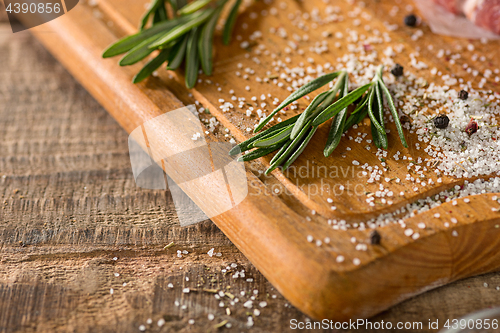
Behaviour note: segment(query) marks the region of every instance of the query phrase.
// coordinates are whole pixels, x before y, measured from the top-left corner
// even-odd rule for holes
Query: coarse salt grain
[[[413,230],[411,229],[406,229],[404,232],[405,235],[409,237],[410,236],[413,234]]]

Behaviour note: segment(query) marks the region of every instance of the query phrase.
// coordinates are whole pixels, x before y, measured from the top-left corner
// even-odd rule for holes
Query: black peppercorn
[[[391,72],[394,76],[399,77],[403,75],[404,67],[399,64],[396,64],[391,70]]]
[[[440,114],[439,116],[435,117],[433,121],[436,128],[443,129],[447,128],[449,124],[449,120],[450,121],[448,116],[444,114]]]
[[[375,245],[379,245],[381,240],[381,235],[375,230],[373,230],[370,234],[370,244]]]
[[[411,27],[415,27],[417,23],[417,17],[413,14],[409,14],[411,15],[407,15],[404,19],[404,24],[407,26]]]
[[[403,114],[404,115],[401,115],[399,119],[400,119],[400,121],[402,124],[411,123],[411,121],[409,117],[407,115]]]
[[[458,94],[458,98],[462,100],[467,100],[468,98],[468,92],[464,90],[460,90],[460,92]]]

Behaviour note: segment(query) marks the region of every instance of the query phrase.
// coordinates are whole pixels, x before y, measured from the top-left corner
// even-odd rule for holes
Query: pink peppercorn
[[[465,131],[469,136],[477,132],[477,131],[479,127],[477,122],[472,118],[468,124],[465,129]]]

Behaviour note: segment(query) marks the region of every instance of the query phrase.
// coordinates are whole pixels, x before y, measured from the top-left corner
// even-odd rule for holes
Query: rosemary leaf
[[[167,68],[169,70],[176,70],[181,65],[183,60],[184,60],[186,49],[188,38],[187,36],[183,36],[173,47],[171,51],[167,60],[168,61]]]
[[[212,0],[195,0],[178,10],[178,14],[181,15],[185,15],[190,14],[197,11],[202,8],[209,4]]]
[[[196,82],[198,76],[199,64],[199,59],[197,51],[197,44],[199,33],[199,29],[195,27],[189,34],[187,43],[186,54],[185,84],[189,89],[193,88]]]
[[[195,15],[195,17],[180,25],[176,26],[165,34],[152,44],[151,43],[150,48],[156,48],[164,46],[174,40],[183,35],[207,21],[213,13],[215,9],[210,8],[197,12],[190,15]]]
[[[371,122],[380,133],[385,133],[385,130],[384,130],[375,116],[373,112],[373,107],[375,95],[375,89],[373,85],[369,92],[368,103],[368,115],[371,121]],[[377,84],[376,81],[375,84]]]
[[[372,138],[373,142],[377,148],[382,148],[382,147],[384,143],[382,139],[381,140],[382,135],[375,126],[373,122],[372,121],[370,125],[372,136]]]
[[[378,85],[377,83],[375,86],[375,93],[377,104],[378,116],[377,118],[382,126],[384,126],[384,120],[383,122],[384,116],[384,109],[382,96],[379,83]]]
[[[371,87],[372,83],[369,83],[354,90],[338,100],[320,113],[313,121],[312,125],[317,126],[325,122],[347,107],[360,97]]]
[[[377,148],[380,148],[387,149],[388,145],[388,139],[384,129],[384,132],[380,132],[375,125],[375,124],[372,120],[371,125],[371,129],[373,142]],[[375,116],[377,121],[382,125],[380,126],[384,126],[383,119],[384,118],[380,118],[380,106],[377,101],[377,103],[373,106]]]
[[[309,132],[304,140],[300,145],[299,147],[292,155],[283,166],[283,170],[286,170],[302,153],[308,144],[315,133],[318,127],[317,126],[310,128]]]
[[[239,154],[240,152],[244,152],[252,148],[253,148],[253,143],[258,140],[273,134],[282,129],[293,123],[298,119],[300,115],[297,115],[284,121],[262,132],[257,134],[253,137],[237,145],[230,150],[229,155],[233,156]]]
[[[163,4],[158,8],[157,8],[154,14],[153,21],[153,25],[157,24],[164,21],[168,20],[168,15],[165,7]]]
[[[179,24],[181,24],[188,20],[191,17],[184,17],[160,23],[148,29],[146,29],[135,34],[124,38],[116,42],[107,48],[103,53],[102,57],[105,58],[111,57],[122,54],[131,50],[145,40],[164,31],[168,30]]]
[[[337,81],[334,86],[330,89],[331,92],[323,102],[318,108],[316,112],[313,115],[313,119],[325,109],[330,106],[337,97],[337,93],[342,91],[342,88],[344,84],[345,80],[348,80],[348,75],[346,71],[342,70],[339,74]]]
[[[133,79],[133,83],[137,83],[140,82],[146,78],[150,75],[159,67],[166,61],[169,55],[170,51],[169,49],[165,49],[160,52],[158,56],[157,56],[146,64],[134,77]]]
[[[264,138],[255,142],[254,142],[253,146],[256,147],[266,147],[280,143],[284,142],[290,138],[290,134],[292,131],[293,127],[294,126],[290,125],[279,132],[268,138]]]
[[[345,130],[344,129],[346,120],[347,112],[347,106],[337,114],[334,118],[332,122],[328,137],[327,142],[324,149],[324,156],[328,158],[331,154],[337,147],[340,141]],[[343,90],[341,90],[339,98],[346,96],[349,92],[349,87],[348,78],[346,77],[343,83]]]
[[[223,35],[223,43],[227,46],[230,42],[234,25],[235,23],[238,12],[238,10],[241,4],[242,0],[237,0],[234,4],[226,20],[226,22],[224,26]]]
[[[326,98],[331,92],[332,91],[325,91],[316,96],[313,100],[308,106],[305,111],[300,114],[300,116],[296,122],[291,133],[290,138],[293,140],[310,119],[310,117],[313,112]]]
[[[375,86],[375,94],[377,103],[376,107],[377,111],[375,114],[376,117],[383,130],[383,132],[378,132],[379,136],[378,140],[376,141],[375,142],[375,137],[374,139],[375,145],[379,148],[387,149],[388,147],[388,140],[387,135],[385,130],[384,115],[384,109],[382,97],[380,90],[380,89],[378,82]],[[381,144],[377,146],[377,141]],[[373,134],[373,127],[372,129],[372,136]]]
[[[273,171],[275,169],[281,164],[292,154],[293,154],[297,146],[301,141],[303,137],[307,134],[310,129],[310,126],[312,121],[309,121],[309,122],[301,131],[298,136],[289,143],[284,151],[280,150],[277,155],[279,154],[279,158],[273,157],[274,161],[271,161],[271,165],[265,172],[266,175]],[[279,153],[282,152],[281,154]]]
[[[141,23],[139,29],[142,30],[144,29],[151,15],[155,13],[158,8],[162,5],[164,0],[154,0],[154,2],[150,5],[149,9],[145,12],[141,19]]]
[[[257,149],[244,155],[239,157],[238,160],[240,162],[244,162],[253,160],[262,157],[271,153],[279,149],[282,145],[282,143],[271,146]]]
[[[361,102],[357,104],[355,110],[350,114],[355,114],[359,112],[364,109],[365,109],[366,105],[368,101],[368,95],[365,95],[361,101]]]
[[[265,120],[260,123],[255,130],[254,133],[260,131],[271,119],[277,112],[281,110],[286,106],[309,93],[322,87],[331,81],[338,76],[342,72],[334,72],[332,73],[326,74],[311,81],[307,83],[287,97],[276,109],[272,111],[270,115],[265,118]]]
[[[150,44],[156,40],[161,37],[161,33],[148,38],[135,47],[126,54],[119,62],[119,66],[126,66],[134,64],[143,59],[153,52],[154,50],[149,47]]]
[[[344,126],[344,132],[346,131],[355,124],[357,124],[359,123],[366,117],[367,113],[367,109],[366,107],[362,109],[355,113],[353,112],[346,121],[345,125]]]
[[[398,133],[401,141],[404,147],[407,149],[408,145],[405,139],[401,123],[391,95],[388,89],[385,85],[382,80],[379,80],[380,87],[385,96],[389,106],[392,115],[395,122]]]
[[[291,145],[292,141],[293,140],[288,140],[288,141],[284,143],[280,149],[273,157],[270,162],[270,165],[273,166],[273,165],[283,154],[288,148]]]
[[[211,17],[207,22],[202,28],[200,35],[199,43],[198,48],[200,54],[200,58],[201,64],[203,71],[206,75],[211,75],[213,67],[213,56],[212,52],[214,31],[221,11],[224,6],[219,6],[216,10]]]
[[[184,6],[179,7],[178,0],[168,0],[171,6],[174,17],[177,17],[177,13],[180,8]]]
[[[182,8],[187,5],[188,1],[189,0],[171,0],[171,3],[174,2],[176,3],[176,11]]]
[[[342,87],[347,79],[347,74],[345,71],[341,71],[334,86],[329,90],[317,96],[321,98],[316,102],[316,97],[312,102],[301,115],[304,119],[299,118],[292,132],[291,139],[294,139],[306,122],[314,118],[319,114],[326,108],[334,101],[336,97],[338,92],[342,90]],[[324,98],[319,96],[324,94]],[[300,120],[302,124],[297,124]]]

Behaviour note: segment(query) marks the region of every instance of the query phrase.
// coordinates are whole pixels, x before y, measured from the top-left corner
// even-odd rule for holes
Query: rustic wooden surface
[[[145,324],[149,332],[184,332],[207,331],[214,324],[228,318],[235,329],[220,331],[280,332],[288,330],[290,319],[305,320],[306,316],[290,306],[222,233],[209,221],[187,228],[176,227],[171,218],[173,207],[167,192],[141,190],[135,186],[128,157],[127,135],[96,101],[60,66],[28,32],[13,34],[5,23],[0,25],[0,116],[2,120],[0,130],[0,252],[0,332],[138,332],[139,325]],[[371,319],[375,321],[422,321],[455,318],[470,312],[500,304],[500,292],[494,288],[500,284],[500,274],[489,274],[460,281],[415,297]],[[241,304],[234,306],[231,316],[226,316],[211,293],[201,292],[182,294],[182,285],[194,286],[185,277],[192,281],[211,280],[213,275],[217,279],[212,288],[230,287],[231,292],[259,290],[260,297],[270,303],[256,319],[253,329],[247,329],[245,311]],[[220,272],[222,268],[233,262],[245,268],[253,283],[232,279]],[[210,258],[205,252],[214,247],[223,256]],[[168,322],[161,330],[155,324],[162,316]],[[189,306],[185,311],[173,304],[176,299]],[[190,251],[182,258],[176,258],[177,249]],[[166,251],[162,248],[172,240],[178,245]],[[215,313],[216,319],[212,322],[207,319],[207,313]],[[176,286],[171,290],[165,286],[171,281]],[[153,325],[146,325],[148,317],[153,319]],[[195,325],[188,325],[188,319],[195,319]],[[266,295],[278,295],[275,300]]]
[[[249,194],[238,206],[214,218],[214,222],[271,283],[294,305],[315,318],[329,318],[339,320],[370,317],[412,296],[463,278],[500,269],[500,255],[496,250],[500,244],[500,215],[491,194],[474,196],[469,203],[460,200],[457,206],[445,204],[406,220],[406,226],[416,230],[419,222],[426,221],[426,228],[419,231],[418,240],[404,236],[400,226],[394,223],[378,229],[383,239],[380,245],[368,246],[367,251],[357,251],[351,237],[366,243],[370,230],[335,231],[328,225],[326,215],[354,221],[395,209],[400,205],[424,195],[429,195],[457,181],[448,177],[442,184],[423,187],[414,194],[410,191],[404,192],[397,201],[382,208],[378,205],[365,211],[366,203],[348,192],[334,197],[334,202],[352,202],[352,206],[333,211],[325,204],[328,193],[303,192],[278,170],[266,179],[260,172],[267,162],[263,159],[247,170]],[[182,80],[178,73],[159,72],[159,76],[137,85],[129,83],[139,65],[126,68],[119,67],[113,59],[101,59],[101,51],[119,36],[135,30],[139,16],[133,1],[101,0],[97,3],[83,3],[70,13],[32,31],[45,46],[128,132],[159,114],[193,102],[186,90],[181,90]],[[424,37],[415,43],[407,38],[414,32],[407,27],[396,30],[393,37],[406,45],[399,61],[408,61],[408,53],[419,48],[426,60],[445,70],[449,70],[436,55],[425,51],[428,42],[463,51],[466,41],[434,35],[424,26]],[[217,106],[218,90],[205,81],[190,92],[239,140],[248,135],[245,122],[239,122],[241,111],[222,113]],[[239,60],[249,67],[252,60],[233,44],[230,51],[219,57],[216,66],[223,69],[210,79],[221,81],[222,91],[234,87],[237,95],[244,94],[243,86],[234,84],[226,69],[236,68]],[[312,9],[305,6],[325,6],[321,1],[302,2],[286,1],[288,9],[278,14],[283,19],[263,16],[255,22],[265,28],[280,22],[293,32],[299,32],[297,26],[286,22],[283,18]],[[375,26],[382,29],[383,20],[393,2],[385,1],[366,7]],[[310,159],[319,165],[329,165],[319,150],[312,147],[296,164],[303,165]],[[494,42],[484,45],[475,41],[476,50],[484,52],[489,63],[495,64]],[[352,156],[364,163],[378,161],[373,153],[367,155],[363,148],[356,146]],[[155,128],[155,133],[165,147],[177,144],[174,137],[165,134],[162,128]],[[262,2],[251,2],[253,6],[242,13],[241,22],[250,22],[252,12],[262,9]],[[327,236],[332,240],[329,245],[318,246],[306,240],[306,234],[320,240]],[[269,192],[276,183],[292,190],[292,194]],[[404,168],[399,165],[387,171],[402,178]],[[259,71],[273,66],[270,58],[259,64]],[[459,222],[450,229],[443,224],[453,216]],[[348,159],[336,159],[334,164],[345,167],[351,165]],[[415,159],[423,153],[417,149],[404,151]],[[316,185],[320,177],[310,177],[298,180]],[[329,177],[328,182],[340,185],[345,178]],[[261,91],[270,87],[252,83],[253,89]],[[341,3],[344,13],[352,9],[349,2]],[[345,255],[345,261],[339,264],[336,259],[339,254]],[[401,12],[393,20],[402,20],[405,12]],[[330,57],[323,54],[318,61],[325,61]],[[276,48],[278,41],[271,41],[270,46]],[[310,211],[318,205],[317,215]],[[342,28],[352,28],[345,21]],[[464,53],[463,60],[473,55]],[[287,95],[283,88],[279,97]],[[397,141],[390,149],[398,149]],[[481,71],[485,64],[476,64]],[[367,125],[358,129],[365,132]],[[364,183],[359,177],[355,182]],[[320,38],[317,30],[314,38]],[[223,137],[221,128],[218,137]],[[183,169],[188,173],[195,170]]]

